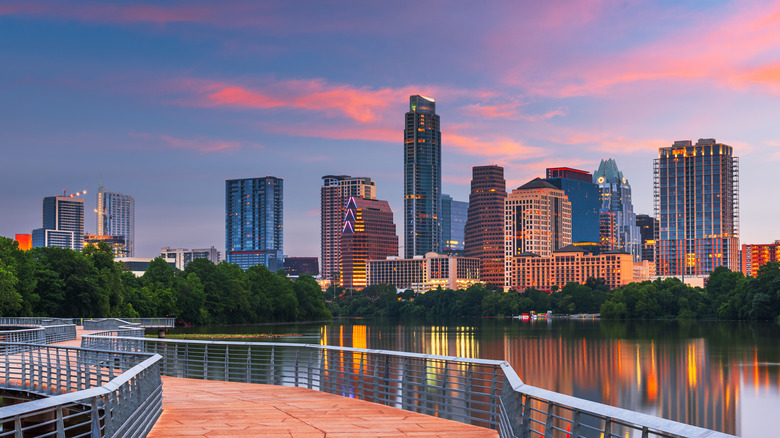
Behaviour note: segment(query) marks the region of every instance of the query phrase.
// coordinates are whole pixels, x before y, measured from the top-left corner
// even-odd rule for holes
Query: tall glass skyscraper
[[[124,243],[121,253],[125,257],[135,257],[134,248],[134,224],[135,202],[133,196],[105,191],[101,180],[97,196],[97,236],[120,236],[124,238]]]
[[[731,146],[719,143],[714,139],[700,139],[694,146],[690,140],[674,142],[672,146],[659,148],[659,158],[654,160],[654,192],[655,214],[659,221],[656,254],[656,271],[658,275],[689,275],[706,276],[719,266],[725,266],[734,271],[739,270],[739,162]]]
[[[76,197],[72,196],[52,196],[43,198],[43,227],[32,231],[32,237],[33,247],[53,247],[68,248],[78,251],[83,250],[84,232],[84,199]]]
[[[466,257],[480,258],[480,281],[497,286],[503,286],[504,282],[505,249],[504,240],[504,206],[507,195],[503,167],[495,165],[473,166],[465,235],[464,253]]]
[[[452,255],[462,255],[464,251],[465,231],[465,227],[468,215],[468,202],[458,201],[453,200],[451,196],[443,194],[441,198],[441,209],[442,239],[441,244],[442,252]]]
[[[226,258],[228,262],[237,264],[244,269],[260,264],[275,272],[283,267],[283,179],[270,176],[268,177],[226,180]]]
[[[593,181],[593,176],[589,172],[565,167],[547,168],[545,180],[559,189],[563,190],[571,204],[572,214],[572,243],[599,242],[599,188]]]
[[[622,250],[632,255],[635,261],[642,261],[641,236],[640,231],[636,224],[636,216],[633,210],[630,185],[628,179],[623,176],[614,159],[601,160],[598,170],[593,175],[593,183],[597,184],[600,192],[600,238],[603,249],[608,250]]]
[[[429,252],[441,252],[440,198],[441,194],[441,142],[440,119],[435,110],[435,103],[433,99],[414,94],[410,99],[410,110],[405,115],[404,150],[404,258],[411,258],[415,255],[424,255]]]

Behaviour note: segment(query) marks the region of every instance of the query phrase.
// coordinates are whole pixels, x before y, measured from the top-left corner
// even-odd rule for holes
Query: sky
[[[398,234],[402,236],[403,121],[412,93],[435,97],[441,119],[443,192],[467,202],[472,165],[503,165],[509,190],[544,174],[547,167],[567,166],[594,172],[602,159],[614,158],[631,185],[635,212],[653,215],[653,159],[674,141],[710,138],[732,146],[740,161],[741,243],[770,243],[779,238],[780,205],[773,188],[780,165],[780,1],[596,1],[592,0],[502,1],[276,1],[64,2],[43,0],[32,2],[0,1],[0,235],[10,237],[42,226],[42,197],[86,190],[86,232],[96,233],[96,192],[101,179],[106,190],[136,197],[136,257],[155,257],[164,246],[184,248],[225,247],[225,180],[273,175],[284,179],[284,254],[294,257],[320,256],[320,178],[331,173],[371,177],[377,184],[377,198],[391,202]]]

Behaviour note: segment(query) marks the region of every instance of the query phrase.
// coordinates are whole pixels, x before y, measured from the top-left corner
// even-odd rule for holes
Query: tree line
[[[463,290],[439,289],[417,294],[410,290],[397,295],[395,287],[386,285],[370,286],[358,293],[350,294],[333,287],[326,293],[329,308],[334,316],[381,317],[422,317],[427,318],[508,316],[532,312],[543,313],[551,310],[554,314],[600,313],[604,319],[672,319],[713,318],[735,320],[780,320],[780,263],[771,262],[761,267],[756,277],[746,277],[740,272],[733,272],[722,266],[712,272],[704,288],[692,287],[675,278],[633,283],[609,291],[603,279],[589,278],[584,284],[572,283],[550,293],[531,288],[521,292],[511,291],[507,293],[487,285],[477,284]]]
[[[302,276],[292,282],[282,271],[275,273],[260,265],[244,270],[237,265],[224,262],[216,265],[205,259],[197,259],[189,263],[183,271],[177,270],[161,258],[154,259],[143,276],[137,277],[115,261],[110,247],[103,242],[96,246],[87,246],[82,252],[60,248],[36,248],[23,252],[11,238],[0,237],[0,316],[120,317],[177,317],[180,321],[195,324],[227,324],[330,319],[331,315],[325,306],[321,288],[311,276]]]

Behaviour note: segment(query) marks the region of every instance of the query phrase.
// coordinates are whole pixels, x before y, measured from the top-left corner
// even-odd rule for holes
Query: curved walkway
[[[368,402],[302,388],[269,385],[187,379],[162,376],[163,390],[163,412],[148,436],[153,438],[166,437],[223,437],[246,436],[290,437],[421,437],[498,437],[497,431]],[[79,347],[81,334],[92,332],[77,328],[77,341],[68,341],[56,345]]]

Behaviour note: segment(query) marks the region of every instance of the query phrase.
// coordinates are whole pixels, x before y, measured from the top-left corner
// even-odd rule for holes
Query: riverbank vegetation
[[[143,276],[137,277],[115,261],[109,245],[89,246],[82,252],[58,248],[35,248],[22,252],[13,240],[0,236],[0,316],[125,317],[150,317],[175,316],[179,321],[196,324],[226,324],[329,319],[331,315],[325,306],[321,289],[312,277],[303,276],[294,281],[287,278],[282,271],[274,273],[262,266],[255,266],[245,271],[236,265],[224,262],[216,265],[205,259],[195,259],[182,271],[173,268],[161,258],[154,259]]]
[[[508,316],[532,312],[543,313],[550,310],[557,314],[600,313],[604,319],[713,318],[736,320],[767,320],[780,318],[780,264],[773,262],[762,267],[756,277],[745,277],[739,272],[733,272],[722,266],[712,272],[705,288],[691,287],[674,278],[634,283],[609,291],[602,279],[589,278],[585,284],[571,283],[549,294],[535,289],[508,293],[480,284],[458,291],[439,289],[420,294],[408,291],[397,296],[395,288],[386,285],[366,287],[363,291],[350,293],[332,287],[326,294],[331,312],[337,316],[427,317],[436,318],[453,316],[468,317]]]

